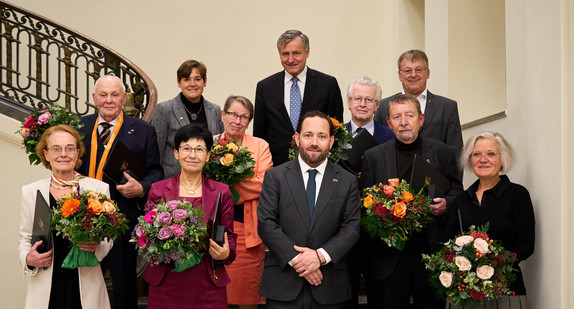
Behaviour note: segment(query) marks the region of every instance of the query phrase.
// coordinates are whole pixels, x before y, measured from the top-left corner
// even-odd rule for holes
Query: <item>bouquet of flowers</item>
[[[131,242],[135,243],[139,254],[154,264],[163,264],[175,263],[174,271],[179,272],[199,264],[204,253],[199,253],[206,248],[205,239],[208,235],[207,226],[202,219],[204,214],[201,208],[193,205],[187,201],[172,200],[164,203],[154,204],[149,202],[146,206],[146,215],[138,217],[138,222],[132,234]]]
[[[206,177],[223,183],[228,185],[233,196],[233,201],[237,202],[240,196],[233,187],[233,184],[241,182],[255,174],[253,170],[255,162],[251,154],[246,147],[239,147],[237,142],[233,140],[220,138],[211,150],[210,156],[211,158],[204,167],[203,171]]]
[[[490,239],[487,234],[488,224],[477,230],[472,226],[469,233],[461,235],[448,241],[441,250],[431,255],[423,254],[423,261],[425,261],[426,267],[430,272],[430,283],[437,288],[437,294],[455,304],[463,306],[473,303],[482,302],[486,299],[495,299],[510,294],[509,285],[515,280],[513,264],[516,260],[516,254],[505,250],[497,241]]]
[[[348,154],[347,156],[346,151],[352,148],[351,142],[353,138],[352,135],[337,119],[330,117],[331,121],[335,128],[335,139],[333,145],[328,154],[328,157],[331,162],[338,164],[340,160],[344,160],[348,159]],[[295,139],[295,135],[293,137],[289,151],[289,159],[292,160],[296,158],[299,154],[299,150],[296,144]]]
[[[363,189],[363,204],[364,208],[360,224],[364,231],[372,238],[378,238],[384,241],[389,247],[393,247],[402,251],[406,242],[411,234],[422,231],[427,224],[433,220],[431,215],[429,206],[431,201],[428,196],[422,194],[422,189],[417,195],[409,186],[404,179],[399,183],[399,178],[388,179],[389,185],[380,184]]]
[[[78,130],[83,127],[83,126],[78,115],[59,105],[54,103],[47,105],[42,105],[41,102],[29,117],[21,124],[21,129],[15,133],[20,133],[23,139],[23,143],[26,153],[28,154],[30,165],[36,165],[42,162],[36,154],[36,146],[45,130],[53,126],[60,124],[66,124]]]
[[[116,239],[125,233],[128,229],[125,216],[119,212],[116,203],[105,195],[94,191],[87,190],[80,193],[74,193],[66,195],[58,201],[58,207],[53,210],[53,214],[51,222],[53,229],[57,231],[57,235],[61,234],[66,238],[70,240],[74,245],[62,263],[62,267],[72,269],[79,267],[89,267],[97,265],[99,262],[93,252],[84,251],[79,249],[78,244],[86,242],[94,242],[98,243],[102,241],[106,238],[111,239]]]

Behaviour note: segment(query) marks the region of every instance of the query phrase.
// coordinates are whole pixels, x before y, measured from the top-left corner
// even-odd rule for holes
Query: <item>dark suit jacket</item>
[[[430,91],[427,91],[427,102],[424,114],[425,118],[419,133],[421,136],[435,139],[455,148],[459,152],[462,150],[463,144],[461,129],[457,105],[457,102],[442,96],[432,94]],[[387,126],[387,113],[388,105],[393,98],[402,93],[398,93],[394,95],[381,100],[380,104],[374,116],[375,121]]]
[[[290,301],[295,299],[301,291],[306,280],[298,275],[296,271],[288,264],[298,253],[293,246],[297,245],[313,249],[324,248],[332,259],[330,263],[320,268],[323,275],[323,282],[318,286],[311,286],[312,295],[318,303],[327,304],[339,303],[351,299],[351,288],[349,278],[349,258],[347,254],[359,238],[360,203],[356,177],[328,161],[312,219],[309,215],[304,184],[299,162],[295,159],[266,172],[258,209],[258,232],[270,251],[266,259],[261,283],[260,294],[271,299],[283,301]]]
[[[395,138],[370,149],[365,152],[360,183],[362,189],[379,183],[388,183],[389,178],[397,178],[396,159],[396,149]],[[422,137],[422,157],[451,181],[451,189],[446,193],[447,207],[452,204],[454,197],[461,192],[463,187],[459,175],[456,158],[456,151],[443,143],[435,140]],[[404,252],[409,250],[401,251],[389,247],[383,242],[379,240],[365,239],[366,243],[361,249],[366,251],[362,255],[364,274],[368,275],[380,280],[387,278],[393,271],[399,258],[404,258]],[[435,246],[434,240],[438,241],[442,239],[442,234],[445,216],[435,217],[435,222],[431,223],[415,245],[411,239],[407,241],[405,247],[414,245],[418,246],[416,253],[430,252],[431,245]],[[420,256],[415,259],[420,262]]]
[[[142,215],[146,199],[152,183],[156,182],[163,179],[163,171],[159,163],[159,155],[156,132],[153,126],[142,120],[131,117],[124,114],[124,122],[118,134],[117,138],[143,162],[148,169],[148,173],[143,179],[138,180],[143,187],[145,193],[143,197],[128,199],[123,196],[116,188],[116,184],[110,179],[104,175],[102,180],[110,185],[111,199],[117,202],[119,208],[126,216],[129,221],[129,225],[131,229],[135,226],[138,216]],[[97,113],[80,118],[84,126],[79,132],[85,135],[83,140],[86,150],[82,158],[82,165],[77,171],[84,175],[88,175],[89,170],[91,147],[92,132],[98,116]],[[97,152],[98,163],[103,153],[104,149],[98,137],[98,154]]]
[[[395,137],[394,134],[391,129],[390,129],[386,126],[384,126],[374,121],[374,134],[373,136],[378,143],[380,144],[392,139]],[[345,125],[348,131],[352,134],[353,134],[351,127],[351,123],[349,122],[345,124]]]
[[[273,164],[277,166],[289,160],[289,149],[294,133],[284,101],[284,84],[285,72],[281,71],[264,79],[257,84],[254,115],[253,136],[261,138],[268,142],[272,156]],[[309,111],[318,110],[342,122],[343,118],[343,102],[337,80],[333,77],[312,69],[308,68],[305,88],[301,110],[301,115]]]
[[[208,223],[210,232],[213,225],[213,217],[215,213],[215,205],[218,192],[222,192],[219,215],[221,219],[220,224],[224,226],[228,237],[230,253],[226,260],[215,263],[215,273],[218,279],[213,275],[212,260],[208,252],[205,253],[200,264],[195,267],[205,267],[205,276],[208,276],[216,286],[223,287],[229,283],[230,279],[226,272],[224,265],[230,264],[236,258],[236,242],[237,236],[234,232],[233,227],[233,205],[231,193],[228,186],[219,182],[203,177],[202,198],[202,203],[205,215],[204,221]],[[154,203],[180,199],[179,194],[179,172],[176,176],[153,184],[148,197],[148,202]],[[159,265],[148,265],[143,275],[144,279],[152,286],[156,286],[160,284],[164,278],[166,272],[174,268],[165,264]],[[206,291],[210,288],[206,286]]]

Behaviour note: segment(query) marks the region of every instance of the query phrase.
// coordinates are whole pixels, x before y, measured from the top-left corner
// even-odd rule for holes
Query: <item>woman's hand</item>
[[[215,260],[225,260],[229,255],[230,250],[228,241],[227,232],[225,232],[224,235],[224,242],[223,246],[219,246],[213,239],[210,239],[209,253],[211,257]]]
[[[42,253],[38,253],[37,248],[43,243],[42,239],[33,245],[30,250],[26,256],[26,265],[34,267],[49,267],[52,261],[52,254],[53,250],[49,250],[48,252]]]
[[[81,242],[83,243],[78,243],[78,246],[80,249],[81,250],[89,252],[90,252],[94,253],[97,247],[97,243],[95,242]]]

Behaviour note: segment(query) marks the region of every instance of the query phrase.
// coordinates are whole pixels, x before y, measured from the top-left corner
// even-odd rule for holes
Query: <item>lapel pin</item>
[[[338,179],[334,178],[332,181],[336,183],[338,183]]]
[[[183,120],[183,117],[180,117],[179,120]]]
[[[429,163],[431,163],[429,158],[428,160],[427,158],[426,162]]]
[[[132,130],[128,131],[128,134],[130,134],[134,133],[134,129],[130,129]]]

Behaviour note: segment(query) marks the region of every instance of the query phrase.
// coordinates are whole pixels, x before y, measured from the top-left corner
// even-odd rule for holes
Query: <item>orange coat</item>
[[[265,172],[273,167],[272,158],[268,143],[262,139],[248,135],[244,135],[241,147],[246,147],[252,155],[256,163],[254,167],[255,175],[244,182],[234,184],[234,189],[240,194],[240,198],[238,204],[244,203],[244,224],[246,243],[247,248],[255,247],[263,242],[257,232],[257,225],[258,221],[257,214],[257,208],[262,187]]]

